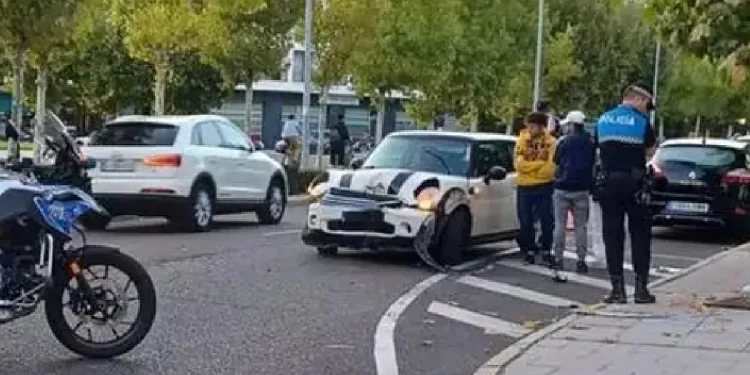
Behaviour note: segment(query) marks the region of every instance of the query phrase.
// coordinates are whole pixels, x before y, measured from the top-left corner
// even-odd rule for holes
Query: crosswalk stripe
[[[496,293],[508,295],[517,298],[558,308],[574,308],[586,305],[579,302],[542,293],[512,285],[471,276],[463,276],[457,280],[457,282]]]
[[[517,260],[500,260],[497,264],[511,268],[534,273],[545,276],[551,276],[551,270],[548,268],[536,265],[527,265]],[[609,281],[591,277],[580,275],[579,274],[566,272],[567,280],[574,282],[598,288],[607,290],[611,288]],[[626,292],[631,295],[635,289],[630,285],[626,285]]]
[[[578,260],[578,256],[576,252],[570,251],[564,251],[564,258],[572,260]],[[657,270],[652,268],[650,271],[650,276],[657,277],[664,277],[669,276],[669,274],[661,272]],[[623,268],[626,270],[633,272],[634,268],[633,264],[624,261]],[[595,259],[592,255],[586,255],[586,263],[590,264],[594,263]]]
[[[515,338],[519,338],[524,336],[532,331],[518,324],[500,319],[488,316],[437,301],[433,301],[428,308],[428,312],[437,315],[466,324],[474,326],[485,330],[485,334],[501,334]]]

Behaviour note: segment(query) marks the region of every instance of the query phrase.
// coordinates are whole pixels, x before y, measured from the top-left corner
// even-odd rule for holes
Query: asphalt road
[[[159,299],[157,319],[152,331],[139,348],[115,361],[82,361],[58,344],[49,332],[41,312],[3,327],[0,348],[3,357],[0,374],[75,374],[91,372],[114,374],[316,374],[376,374],[373,352],[374,337],[381,334],[378,323],[390,305],[419,282],[434,275],[413,254],[342,254],[336,258],[322,258],[301,244],[298,233],[304,212],[300,207],[291,208],[282,224],[271,227],[259,227],[251,214],[220,218],[214,233],[181,234],[160,221],[148,220],[115,224],[108,232],[89,234],[89,242],[115,244],[147,265],[154,279]],[[524,334],[523,322],[541,325],[568,313],[567,309],[550,305],[549,297],[528,294],[528,289],[582,303],[596,303],[605,290],[583,282],[551,283],[547,277],[518,266],[512,254],[495,263],[463,275],[451,275],[427,289],[406,307],[398,320],[393,337],[400,374],[472,374],[476,368]],[[654,242],[655,266],[683,267],[722,250],[727,244],[710,232],[659,229]],[[513,249],[513,243],[502,243],[472,252],[472,258],[480,258],[494,251]],[[518,287],[513,293],[483,290],[477,284],[491,289],[504,284]],[[593,270],[590,278],[604,280],[603,270]],[[532,295],[537,302],[526,301]]]

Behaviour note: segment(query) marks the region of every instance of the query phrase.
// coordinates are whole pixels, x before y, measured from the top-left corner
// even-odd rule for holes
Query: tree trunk
[[[248,72],[247,77],[245,83],[245,96],[244,111],[244,115],[245,131],[251,131],[252,123],[253,101],[253,84],[254,72]]]
[[[45,146],[44,137],[46,133],[46,93],[48,81],[48,66],[45,60],[41,59],[39,66],[37,79],[36,82],[36,103],[34,127],[34,155],[34,160],[35,164],[39,164],[43,162],[43,153]]]
[[[13,103],[12,114],[13,124],[21,135],[23,122],[24,100],[25,96],[24,89],[24,81],[26,62],[26,50],[16,50],[12,62],[14,87],[13,85]],[[8,140],[8,160],[20,158],[20,144],[16,141]]]
[[[478,132],[479,118],[479,111],[475,108],[471,108],[470,123],[470,132],[475,133],[473,132]]]
[[[324,85],[321,89],[321,99],[319,103],[318,136],[317,153],[317,158],[316,165],[319,170],[323,169],[324,149],[325,144],[324,141],[324,133],[327,126],[327,117],[328,87]]]
[[[696,137],[700,137],[701,116],[699,114],[696,118],[694,133]]]
[[[376,120],[375,139],[375,143],[378,144],[382,140],[384,131],[384,121],[386,106],[386,95],[379,95],[378,102],[378,110]]]
[[[664,133],[664,118],[665,117],[661,116],[658,118],[659,126],[658,131],[660,141],[661,140],[663,140],[665,138]]]
[[[154,115],[165,115],[165,99],[167,80],[169,69],[167,62],[160,62],[155,65],[154,100],[154,106],[153,111]]]
[[[511,121],[506,122],[506,126],[505,133],[507,135],[511,135],[513,132],[513,122],[511,118]]]
[[[727,138],[731,138],[733,136],[734,132],[734,125],[730,123],[728,126],[727,134]]]

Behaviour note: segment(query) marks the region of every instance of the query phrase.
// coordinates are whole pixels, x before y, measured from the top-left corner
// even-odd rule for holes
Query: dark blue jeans
[[[517,242],[522,252],[527,253],[537,253],[541,250],[544,254],[551,251],[553,236],[554,225],[553,204],[552,196],[554,189],[553,183],[529,186],[517,186],[517,213],[520,225],[520,232],[517,238]],[[535,224],[538,220],[540,223],[541,235],[537,244],[537,236]]]

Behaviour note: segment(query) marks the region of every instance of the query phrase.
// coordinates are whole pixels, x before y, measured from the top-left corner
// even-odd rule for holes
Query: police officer
[[[634,270],[636,275],[634,299],[635,303],[655,303],[655,297],[649,293],[647,286],[651,260],[651,218],[647,208],[639,199],[643,186],[646,173],[646,152],[655,145],[655,134],[649,122],[649,113],[653,108],[653,97],[647,89],[639,86],[629,86],[624,90],[621,104],[605,113],[600,118],[596,127],[596,141],[600,152],[601,166],[597,180],[599,199],[602,212],[602,228],[608,271],[611,279],[612,289],[611,293],[605,297],[604,302],[623,304],[627,302],[623,272],[625,231],[624,220],[627,214],[629,231],[631,239],[631,251]]]

